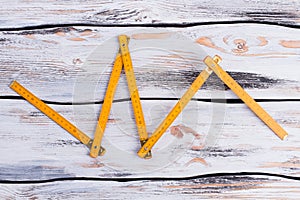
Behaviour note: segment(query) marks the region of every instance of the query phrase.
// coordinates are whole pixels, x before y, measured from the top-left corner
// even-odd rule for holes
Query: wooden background
[[[238,199],[298,199],[300,195],[300,78],[299,73],[300,49],[300,1],[221,1],[131,1],[123,2],[101,1],[59,1],[2,1],[0,9],[0,90],[1,118],[0,143],[0,199],[7,199],[146,199],[205,199],[209,198]],[[125,32],[137,33],[141,28],[143,32],[131,40],[132,48],[137,42],[156,41],[152,44],[164,44],[171,32],[180,34],[190,39],[194,50],[188,53],[177,51],[179,56],[166,56],[156,57],[155,52],[148,57],[153,68],[135,66],[147,123],[151,132],[202,68],[201,59],[196,56],[219,54],[223,59],[221,65],[290,133],[286,141],[281,141],[237,99],[235,95],[212,76],[202,90],[196,94],[197,101],[191,102],[179,120],[174,122],[172,129],[168,130],[163,141],[174,141],[174,149],[163,149],[164,144],[157,145],[153,153],[153,159],[149,161],[140,160],[133,154],[138,148],[133,119],[127,116],[130,112],[130,103],[122,92],[127,87],[123,76],[116,99],[126,99],[114,104],[106,134],[106,146],[113,151],[116,143],[125,155],[123,160],[109,155],[95,159],[88,157],[88,149],[29,104],[17,96],[8,86],[12,80],[17,80],[68,119],[75,123],[92,138],[108,74],[106,65],[111,65],[117,46],[111,54],[106,47],[117,44],[114,38]],[[90,85],[95,85],[97,95],[78,95],[78,91]],[[94,62],[89,58],[97,49],[105,55]],[[136,53],[134,63],[147,56]],[[215,98],[225,98],[227,102],[210,102]],[[183,134],[183,138],[174,137],[171,133]],[[171,150],[178,153],[161,157]],[[91,63],[100,68],[95,71],[90,67]],[[148,35],[155,30],[161,34]],[[125,162],[127,158],[132,160],[132,164]],[[98,72],[102,73],[99,81]]]

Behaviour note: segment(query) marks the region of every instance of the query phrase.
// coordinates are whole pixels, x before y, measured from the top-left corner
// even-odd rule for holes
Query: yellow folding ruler
[[[141,146],[146,142],[148,138],[148,134],[146,130],[146,124],[145,122],[137,86],[131,59],[128,46],[128,37],[125,35],[120,35],[119,38],[120,52],[117,56],[114,65],[106,92],[103,105],[100,114],[96,130],[94,136],[94,138],[90,154],[92,157],[96,157],[99,153],[97,152],[101,151],[101,142],[103,137],[106,124],[110,111],[114,95],[119,78],[121,74],[122,67],[124,66],[124,69],[126,76],[129,90],[136,123],[138,132],[140,138]],[[144,158],[148,159],[151,158],[151,153],[152,152],[148,151]]]
[[[92,139],[84,133],[77,128],[77,127],[67,120],[61,115],[47,105],[32,93],[29,91],[16,81],[13,81],[10,86],[10,88],[20,95],[30,103],[38,109],[55,122],[63,128],[77,139],[84,144],[89,148],[91,148],[92,143]]]
[[[163,121],[154,132],[148,140],[142,147],[138,152],[138,156],[143,158],[165,132],[191,99],[209,77],[212,71],[232,90],[240,99],[244,101],[247,106],[282,140],[288,135],[286,131],[260,106],[230,75],[221,68],[218,63],[222,60],[218,55],[213,58],[207,56],[204,60],[204,62],[207,66],[205,70],[203,70],[195,80],[190,87],[181,98]]]
[[[143,113],[138,90],[134,73],[131,59],[128,46],[128,37],[125,35],[120,35],[119,38],[120,52],[117,54],[112,71],[100,113],[93,140],[58,113],[43,102],[37,97],[21,85],[15,80],[10,86],[11,88],[33,105],[51,119],[71,134],[77,139],[91,149],[90,154],[91,157],[96,157],[105,153],[105,149],[101,145],[101,143],[104,133],[112,105],[113,99],[116,89],[123,66],[126,75],[132,104],[136,122],[138,133],[140,137],[141,146],[146,142],[148,138],[148,134],[146,130],[146,126]],[[152,158],[150,150],[143,158]]]
[[[148,140],[142,147],[138,152],[138,156],[142,157],[142,159],[155,144],[165,132],[177,117],[192,98],[195,94],[201,87],[208,78],[213,71],[208,67],[206,67],[198,76],[180,99],[169,113],[167,116],[156,129]],[[216,62],[220,62],[221,60],[220,58],[215,56],[214,58]]]
[[[204,59],[204,63],[212,69],[219,78],[237,95],[254,113],[276,134],[279,138],[283,140],[287,137],[288,133],[266,112],[245,90],[225,71],[220,67],[218,63],[214,61],[211,57],[208,56]]]
[[[170,126],[211,74],[213,72],[261,119],[282,141],[288,134],[250,95],[246,93],[242,87],[225,71],[218,65],[221,59],[218,55],[213,58],[207,56],[204,60],[204,62],[207,66],[198,76],[167,116],[156,129],[149,139],[139,94],[128,45],[129,38],[125,35],[119,35],[119,53],[117,54],[106,91],[102,107],[99,116],[98,121],[94,135],[94,139],[92,139],[80,130],[74,125],[50,107],[16,81],[13,81],[10,87],[30,103],[84,144],[90,149],[90,157],[96,157],[105,153],[105,149],[101,145],[102,140],[112,105],[114,96],[123,66],[126,75],[131,101],[138,133],[140,138],[141,148],[138,152],[138,156],[148,159],[152,157],[151,153],[151,149]]]

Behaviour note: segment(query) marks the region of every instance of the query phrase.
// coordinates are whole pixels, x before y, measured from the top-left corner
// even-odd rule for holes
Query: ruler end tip
[[[11,82],[9,86],[10,88],[14,87],[12,86],[15,85],[17,82],[18,81],[15,80],[11,81]]]
[[[128,35],[122,34],[117,37],[120,39],[126,38],[128,41],[129,37],[127,36]]]
[[[280,139],[285,140],[287,138],[288,134],[285,135]]]
[[[210,56],[206,56],[203,60],[203,62],[205,62],[210,58],[212,58]]]
[[[138,150],[137,154],[140,158],[145,159],[147,160],[152,158],[152,154],[151,151],[147,152],[141,151],[143,152],[139,151]]]
[[[90,157],[95,158],[99,155],[98,154],[90,153]]]
[[[140,158],[144,158],[146,154],[144,152],[138,151],[137,154]]]

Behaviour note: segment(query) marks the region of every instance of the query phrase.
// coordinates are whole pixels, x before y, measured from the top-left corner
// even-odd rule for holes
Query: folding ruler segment
[[[95,158],[99,155],[103,155],[105,152],[105,148],[101,147],[101,143],[107,123],[111,108],[113,100],[113,99],[117,86],[121,73],[123,64],[121,55],[119,52],[116,57],[109,81],[101,110],[96,128],[96,130],[94,134],[94,138],[91,149],[90,154],[90,156]]]
[[[97,157],[97,155],[100,155],[99,150],[101,153],[101,148],[104,149],[101,145],[101,142],[103,137],[107,122],[110,112],[115,92],[119,79],[121,75],[122,68],[124,65],[124,69],[127,79],[128,86],[134,113],[136,119],[136,123],[138,131],[140,137],[141,145],[143,145],[147,139],[148,135],[146,130],[146,126],[141,105],[135,77],[128,47],[128,37],[125,35],[120,35],[119,37],[120,51],[117,55],[110,78],[103,103],[95,133],[93,142],[90,153],[90,157]],[[148,159],[152,157],[150,151],[144,158]]]
[[[52,120],[55,122],[72,135],[77,139],[84,144],[90,149],[92,143],[92,139],[67,120],[61,115],[54,110],[43,102],[37,97],[16,81],[13,81],[10,86],[10,88],[20,95],[39,110]]]
[[[288,133],[266,112],[245,90],[226,72],[219,66],[217,62],[213,61],[215,60],[208,56],[204,59],[204,62],[210,69],[214,71],[219,78],[234,92],[241,100],[243,100],[246,105],[274,132],[279,138],[283,140],[287,137]]]
[[[122,57],[124,69],[126,76],[132,104],[133,109],[135,117],[138,133],[140,138],[141,146],[142,146],[147,142],[148,138],[148,134],[146,128],[146,124],[145,122],[139,95],[138,89],[136,84],[136,80],[128,47],[128,37],[125,35],[120,35],[119,38],[120,49]],[[142,157],[148,159],[152,157],[151,152],[149,151]]]
[[[196,93],[201,87],[208,78],[212,72],[212,70],[208,67],[206,67],[197,77],[189,88],[177,103],[167,116],[158,127],[154,132],[153,134],[137,153],[139,157],[143,158],[152,148],[173,122]],[[215,62],[219,63],[221,60],[221,58],[217,56],[214,57]]]

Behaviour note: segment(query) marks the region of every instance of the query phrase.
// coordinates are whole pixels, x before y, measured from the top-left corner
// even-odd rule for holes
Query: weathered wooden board
[[[116,36],[129,30],[132,38],[130,44],[133,53],[132,57],[137,75],[139,89],[142,97],[179,97],[197,75],[204,67],[202,61],[205,56],[219,54],[223,59],[221,66],[230,73],[254,98],[271,99],[300,99],[300,78],[297,72],[300,58],[299,31],[294,29],[263,25],[241,25],[233,25],[201,26],[183,29],[149,29],[142,31],[138,28],[62,28],[28,31],[2,32],[0,36],[1,49],[0,54],[1,77],[0,86],[1,96],[16,94],[7,87],[12,80],[16,79],[38,94],[42,99],[61,102],[92,102],[102,100],[109,75],[109,70],[112,65],[118,46]],[[223,98],[237,98],[234,94],[226,89],[216,76],[212,76],[196,97],[206,99],[218,97]],[[190,41],[180,38],[178,44],[169,44],[174,34],[169,30],[187,37]],[[122,91],[126,90],[126,82],[123,76],[117,94],[115,98],[124,98]],[[84,92],[81,88],[87,85],[90,93],[79,98],[74,98],[74,91]],[[157,34],[149,34],[155,30]],[[154,89],[155,93],[149,91]]]
[[[159,143],[153,148],[153,158],[149,160],[144,160],[137,157],[136,153],[139,148],[139,142],[135,125],[129,102],[114,103],[103,145],[108,151],[105,156],[94,159],[88,156],[89,150],[75,139],[26,102],[22,100],[1,100],[1,128],[0,155],[2,155],[0,162],[0,180],[44,180],[53,178],[72,177],[180,177],[211,173],[230,172],[263,172],[283,174],[299,177],[300,172],[299,157],[300,157],[298,144],[300,139],[300,106],[299,102],[260,103],[288,132],[290,136],[283,142],[242,104],[229,104],[198,102],[192,102],[174,123],[171,129],[167,131]],[[92,137],[95,127],[100,105],[52,106],[53,108],[75,123],[82,130]],[[153,131],[176,101],[142,101],[149,133]]]
[[[197,178],[178,181],[174,180],[164,181],[131,181],[127,182],[105,181],[61,181],[38,184],[0,184],[0,198],[3,199],[134,199],[173,199],[177,200],[186,199],[248,199],[272,199],[276,200],[287,199],[299,199],[300,191],[300,182],[292,180],[275,177],[257,176],[226,176],[220,177]]]
[[[253,1],[245,0],[233,1],[227,0],[221,2],[217,0],[204,1],[198,0],[187,0],[175,1],[171,0],[141,1],[93,1],[93,0],[73,2],[60,0],[52,1],[44,1],[40,0],[32,1],[8,1],[2,0],[0,11],[0,28],[18,27],[47,24],[83,23],[88,24],[156,24],[164,23],[173,24],[181,24],[200,22],[222,21],[243,20],[264,21],[273,22],[281,24],[300,24],[300,15],[299,11],[300,3],[298,0],[292,1],[272,0],[262,1]]]
[[[299,72],[300,50],[299,30],[268,25],[248,24],[196,26],[213,22],[232,21],[253,21],[279,24],[294,27],[300,24],[300,1],[217,1],[130,1],[122,2],[104,1],[98,2],[92,1],[76,2],[56,0],[52,1],[2,1],[0,9],[0,140],[0,199],[65,199],[84,198],[131,199],[135,198],[198,199],[218,198],[231,199],[299,199],[299,181],[268,176],[235,176],[195,178],[178,181],[146,180],[134,181],[127,178],[136,177],[178,177],[225,172],[267,172],[299,177],[300,104],[296,101],[300,96]],[[153,159],[149,162],[137,158],[135,153],[139,147],[133,118],[127,98],[125,78],[121,79],[116,97],[124,101],[114,103],[103,145],[107,148],[108,152],[104,157],[93,159],[88,156],[88,149],[26,102],[12,98],[17,95],[7,87],[15,78],[46,101],[53,102],[52,106],[92,137],[111,66],[117,49],[116,36],[128,31],[131,38],[130,43],[135,68],[149,132],[153,130],[174,104],[174,100],[161,100],[179,97],[203,67],[201,61],[205,55],[220,55],[224,58],[221,64],[254,98],[267,100],[284,99],[294,99],[294,101],[259,103],[290,133],[286,141],[281,141],[242,104],[229,104],[194,101],[176,121],[153,150]],[[212,98],[235,99],[235,95],[220,83],[216,77],[211,77],[209,81],[195,96],[201,100],[208,100]],[[184,35],[190,40],[185,47],[163,43],[171,37],[170,31]],[[103,181],[84,181],[77,177],[123,177],[129,182]],[[45,183],[19,184],[8,184],[4,181],[45,180]],[[186,26],[186,28],[165,28],[158,30],[161,34],[151,34],[155,25],[166,24],[170,27]],[[77,178],[78,180],[47,182],[50,178]],[[131,27],[139,24],[148,28],[141,32],[139,27]],[[60,24],[65,28],[50,28]],[[94,58],[100,51],[102,56]],[[103,26],[98,28],[87,24]],[[80,103],[91,102],[87,106]],[[72,102],[81,104],[72,106]]]

